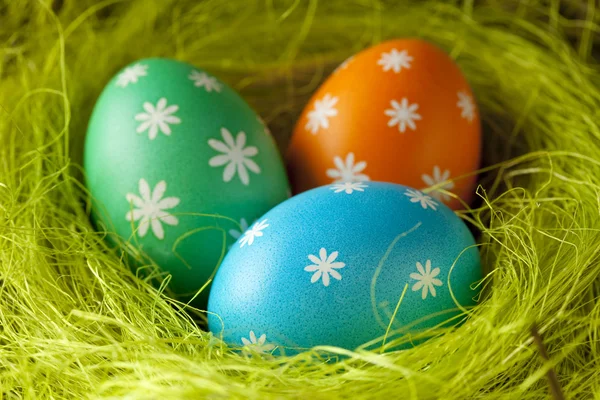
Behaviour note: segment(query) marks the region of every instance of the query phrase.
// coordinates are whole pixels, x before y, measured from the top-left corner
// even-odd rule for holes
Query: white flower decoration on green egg
[[[137,83],[140,77],[147,76],[148,65],[140,64],[139,63],[132,66],[126,68],[123,72],[118,75],[116,85],[123,88],[127,87],[130,84]]]
[[[181,119],[172,114],[178,111],[179,107],[178,105],[172,105],[167,107],[167,99],[163,97],[158,100],[156,107],[149,102],[144,102],[143,107],[146,112],[135,115],[135,120],[143,122],[137,127],[137,132],[140,133],[148,131],[149,139],[153,140],[157,137],[159,130],[166,136],[170,136],[172,131],[171,132],[170,124],[181,124]]]
[[[202,87],[207,92],[213,92],[211,91],[220,92],[222,87],[215,77],[213,77],[204,72],[196,71],[198,70],[193,70],[188,77],[188,78],[194,82],[194,86],[198,87]]]
[[[239,132],[234,140],[232,134],[225,128],[221,128],[222,141],[214,139],[209,139],[208,143],[213,149],[222,153],[224,153],[213,157],[209,161],[210,167],[219,167],[226,165],[223,171],[223,182],[230,182],[237,173],[243,185],[248,185],[250,181],[248,170],[256,174],[260,174],[261,170],[259,166],[250,157],[256,156],[259,152],[256,146],[251,146],[245,147],[246,143],[246,134],[243,132]]]
[[[154,236],[160,240],[164,239],[164,231],[162,223],[173,226],[179,223],[178,219],[166,211],[175,207],[180,203],[180,199],[176,197],[171,197],[163,198],[166,191],[167,185],[164,180],[159,182],[151,193],[149,183],[144,179],[140,179],[139,184],[139,196],[131,193],[126,194],[126,199],[134,208],[126,214],[126,219],[131,222],[140,221],[138,227],[137,234],[141,237],[145,237],[151,225]]]
[[[240,227],[240,230],[234,229],[230,229],[228,232],[231,237],[236,240],[246,232],[249,227],[248,223],[245,218],[241,218],[239,223]]]

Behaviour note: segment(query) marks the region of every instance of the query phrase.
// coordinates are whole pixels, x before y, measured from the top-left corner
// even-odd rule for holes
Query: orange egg
[[[471,89],[456,63],[438,47],[420,39],[402,39],[384,42],[361,52],[342,63],[315,93],[299,118],[286,156],[290,178],[296,193],[327,184],[370,180],[394,182],[421,189],[450,180],[439,186],[468,202],[473,198],[476,181],[476,176],[451,181],[455,177],[477,170],[480,161],[481,133],[479,114]],[[440,191],[434,191],[429,194],[455,209],[460,208],[460,202]]]

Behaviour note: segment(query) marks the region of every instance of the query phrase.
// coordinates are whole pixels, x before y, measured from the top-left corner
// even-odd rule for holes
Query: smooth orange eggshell
[[[371,180],[394,182],[422,189],[428,187],[431,182],[424,175],[441,180],[451,179],[476,170],[480,162],[481,134],[479,114],[471,89],[456,63],[438,47],[419,39],[403,39],[384,42],[359,53],[342,64],[313,95],[297,122],[286,157],[291,181],[296,193],[315,187],[339,181],[334,172],[336,168],[335,158],[339,156],[339,162],[353,161],[355,173],[346,176],[346,180],[360,181],[367,177]],[[477,177],[472,176],[452,182],[447,189],[469,203],[473,197]],[[396,101],[396,107],[403,108],[403,98],[405,108],[412,108],[412,121],[414,129],[407,122],[402,133],[400,124],[390,126],[392,103]],[[460,201],[433,191],[433,195],[455,209],[460,208]],[[329,104],[326,115],[320,118],[315,117],[314,108],[324,102]],[[401,62],[385,63],[384,54],[395,55]]]

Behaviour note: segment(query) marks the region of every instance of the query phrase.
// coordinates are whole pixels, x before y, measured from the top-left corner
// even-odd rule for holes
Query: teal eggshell
[[[291,198],[259,218],[259,222],[242,236],[229,252],[215,276],[208,304],[210,330],[234,346],[247,345],[258,351],[270,351],[276,346],[287,347],[286,353],[319,345],[328,345],[354,349],[370,341],[384,336],[398,302],[401,302],[391,327],[393,333],[389,340],[401,334],[414,333],[461,316],[458,306],[466,307],[475,306],[479,291],[476,284],[482,277],[479,253],[472,234],[462,220],[446,206],[419,191],[397,184],[374,182],[353,182],[317,188]]]
[[[289,187],[281,157],[269,132],[259,117],[237,93],[217,78],[190,64],[168,59],[144,59],[127,66],[109,82],[97,101],[90,120],[84,149],[84,164],[87,186],[93,198],[95,222],[104,226],[141,250],[172,276],[169,287],[175,295],[185,299],[201,288],[214,271],[227,249],[255,219],[288,197]]]

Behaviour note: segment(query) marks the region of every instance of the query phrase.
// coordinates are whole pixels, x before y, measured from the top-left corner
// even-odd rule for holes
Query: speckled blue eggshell
[[[449,290],[450,286],[457,302],[464,307],[474,306],[478,293],[475,283],[482,278],[479,253],[472,235],[465,224],[448,208],[431,197],[407,187],[391,183],[368,182],[364,184],[335,185],[317,188],[294,197],[277,206],[261,218],[254,227],[238,239],[218,270],[211,290],[208,308],[210,330],[234,346],[252,346],[259,351],[269,351],[276,346],[286,347],[286,353],[319,345],[330,345],[351,349],[383,336],[402,293],[407,288],[391,329],[398,330],[416,321],[420,321],[413,330],[431,327],[460,314]],[[328,273],[329,281],[314,268],[318,264],[327,271],[327,265],[333,265],[339,279]]]

